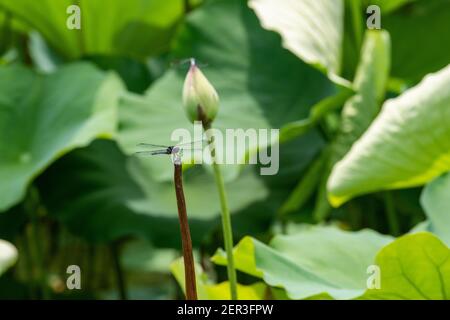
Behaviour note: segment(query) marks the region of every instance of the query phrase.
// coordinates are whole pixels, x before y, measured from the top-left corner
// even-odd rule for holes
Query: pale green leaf
[[[421,196],[421,204],[425,211],[428,221],[426,229],[435,234],[450,247],[450,196],[449,198],[450,190],[450,174],[448,173],[430,182],[423,190]]]
[[[273,0],[251,0],[248,5],[254,9],[260,20],[264,28],[276,31],[282,36],[284,46],[306,62],[315,66],[329,74],[331,78],[337,80],[340,70],[341,52],[342,48],[343,22],[344,8],[342,0],[287,0],[283,1]]]
[[[399,97],[389,100],[384,105],[381,112],[369,128],[340,162],[336,164],[328,183],[329,196],[332,203],[337,206],[355,196],[385,189],[401,188],[422,185],[450,169],[450,92],[448,88],[450,84],[450,65],[437,73],[429,75],[418,85],[408,90]]]
[[[376,264],[379,268],[381,277],[380,289],[370,289],[362,298],[368,299],[423,300],[445,300],[450,299],[450,251],[448,247],[437,238],[429,233],[422,232],[403,236],[385,247],[379,252],[376,258]]]
[[[0,8],[5,8],[15,17],[26,23],[32,28],[40,32],[53,48],[67,58],[73,59],[85,55],[105,54],[134,56],[140,58],[162,52],[167,49],[176,24],[183,14],[183,0],[129,0],[125,1],[119,0],[106,1],[100,0],[43,0],[39,1],[19,0],[0,0]],[[71,5],[77,5],[80,9],[80,29],[69,29],[66,22],[75,20],[74,11],[66,12]]]
[[[112,137],[115,132],[117,120],[116,115],[118,97],[122,89],[122,84],[115,75],[102,72],[88,64],[80,63],[66,66],[50,76],[42,76],[22,66],[15,65],[0,68],[0,211],[9,208],[22,198],[29,182],[57,158],[75,148],[87,145],[96,137]]]
[[[324,170],[325,174],[320,185],[313,214],[317,221],[322,221],[328,216],[332,209],[327,196],[327,181],[332,170],[333,165],[346,154],[352,145],[364,132],[376,116],[379,111],[384,94],[389,72],[390,64],[390,42],[388,33],[384,31],[366,31],[365,38],[361,52],[361,56],[353,84],[356,94],[347,101],[342,109],[340,127],[336,137],[332,144],[332,148]]]
[[[291,299],[303,299],[318,295],[327,294],[336,299],[348,299],[355,298],[364,293],[366,288],[367,268],[371,265],[378,250],[391,241],[391,237],[382,235],[370,230],[365,230],[353,233],[339,230],[332,227],[317,227],[309,229],[301,230],[294,234],[283,236],[277,235],[268,246],[250,237],[245,238],[234,248],[234,253],[236,268],[241,271],[263,279],[268,285],[283,288]],[[216,263],[222,265],[226,264],[226,254],[220,249],[212,259]]]
[[[326,183],[333,164],[343,156],[350,148],[354,141],[356,141],[376,116],[379,110],[384,94],[389,71],[389,58],[390,50],[389,35],[384,31],[367,31],[362,51],[361,58],[353,85],[356,94],[348,100],[345,104],[342,112],[340,129],[332,145],[332,150],[328,154],[327,158],[322,161],[326,164],[316,170],[320,170],[322,176],[314,210],[313,215],[318,221],[322,221],[328,215],[331,210],[327,197]],[[297,189],[293,192],[288,200],[292,204],[302,205],[313,190],[308,184],[310,180],[309,176],[305,176],[301,181]]]

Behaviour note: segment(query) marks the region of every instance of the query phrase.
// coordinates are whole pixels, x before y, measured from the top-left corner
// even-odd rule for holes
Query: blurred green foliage
[[[448,206],[450,95],[449,90],[450,0],[305,0],[291,1],[263,0],[126,0],[0,0],[0,240],[0,299],[183,299],[183,277],[178,223],[171,164],[168,158],[145,159],[134,156],[139,142],[170,144],[170,133],[177,128],[193,129],[181,108],[181,91],[186,68],[175,63],[191,56],[208,65],[202,69],[220,95],[220,109],[214,126],[222,131],[228,128],[280,128],[280,170],[276,176],[260,176],[258,166],[224,166],[233,225],[240,297],[250,299],[447,299],[450,291],[448,249],[450,236]],[[184,175],[188,214],[196,254],[199,294],[202,299],[229,299],[220,226],[219,203],[209,166],[185,166]],[[82,290],[67,290],[67,265],[79,265],[82,271]],[[366,30],[367,8],[371,3],[380,6],[382,30]],[[367,269],[373,263],[387,272],[381,274],[382,290],[367,289]],[[81,10],[80,30],[67,28],[67,20],[74,13],[66,8],[76,4]],[[238,156],[244,157],[258,146],[251,145]],[[401,276],[397,265],[404,264]]]

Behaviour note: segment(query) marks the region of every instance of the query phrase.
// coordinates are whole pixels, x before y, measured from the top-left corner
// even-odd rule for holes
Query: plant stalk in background
[[[222,226],[223,230],[224,244],[227,256],[227,270],[230,287],[230,295],[232,300],[237,300],[237,282],[236,271],[234,266],[233,249],[233,237],[230,212],[228,205],[224,181],[221,172],[220,167],[217,163],[214,145],[214,137],[211,132],[211,124],[218,112],[219,100],[218,94],[212,85],[197,66],[194,59],[190,59],[190,68],[185,80],[183,90],[183,104],[188,117],[192,122],[200,120],[208,140],[211,156],[215,180],[219,194],[221,209]]]
[[[116,241],[109,245],[110,248],[111,256],[113,264],[114,272],[116,279],[119,296],[120,300],[128,300],[128,296],[126,286],[124,273],[121,266],[120,261],[120,252],[119,243],[120,242]]]
[[[24,203],[24,209],[28,215],[30,220],[30,223],[28,243],[31,253],[29,257],[34,260],[31,264],[31,268],[35,268],[36,275],[40,293],[39,298],[46,300],[50,299],[51,297],[47,282],[48,277],[45,264],[43,243],[39,212],[39,193],[37,188],[33,185],[31,185]],[[31,270],[31,275],[33,278],[33,270]]]
[[[214,143],[214,137],[209,129],[211,128],[210,123],[202,121],[203,127],[206,133],[211,152],[212,163],[215,179],[219,194],[221,207],[221,214],[224,242],[224,244],[227,256],[227,268],[228,278],[230,285],[230,293],[232,301],[237,299],[237,284],[236,271],[234,266],[233,249],[233,237],[230,212],[229,210],[223,177],[219,166],[216,162]]]
[[[182,164],[181,163],[174,162],[174,180],[180,226],[185,273],[185,280],[186,300],[197,300],[197,298],[195,268],[190,232],[187,215],[186,206],[182,181]]]

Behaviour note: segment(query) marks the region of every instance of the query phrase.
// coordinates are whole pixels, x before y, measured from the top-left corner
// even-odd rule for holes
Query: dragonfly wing
[[[201,151],[205,149],[203,148],[181,148],[181,150],[190,151]]]
[[[139,143],[137,146],[148,148],[163,148],[167,149],[168,147],[169,146],[155,144],[145,143]]]
[[[187,147],[191,147],[195,145],[197,143],[207,143],[207,140],[196,140],[198,141],[186,142],[188,143],[177,144],[176,146],[185,148]]]
[[[153,151],[152,154],[153,155],[166,154],[167,155],[171,153],[167,151],[169,150],[156,150],[158,151]]]
[[[155,151],[140,151],[135,153],[135,154],[143,156],[145,156],[160,155],[165,154],[165,155],[170,154],[166,151],[168,150],[157,150]]]

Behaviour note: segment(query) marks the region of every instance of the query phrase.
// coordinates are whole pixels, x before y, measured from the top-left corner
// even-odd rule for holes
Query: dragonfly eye
[[[180,148],[176,146],[172,148],[172,153],[178,153],[180,150]]]

